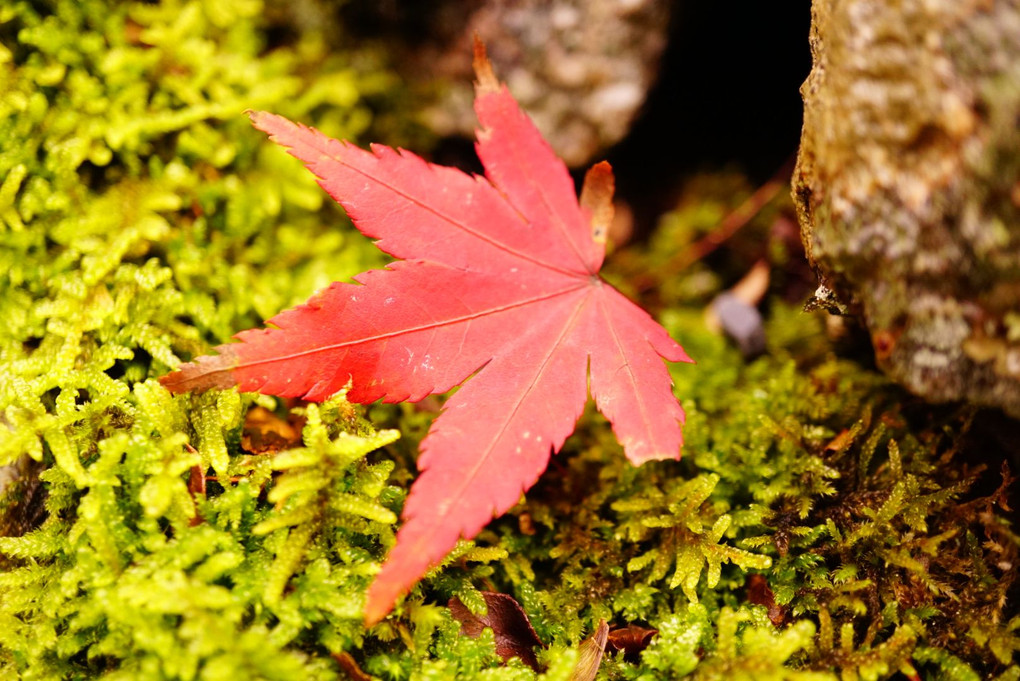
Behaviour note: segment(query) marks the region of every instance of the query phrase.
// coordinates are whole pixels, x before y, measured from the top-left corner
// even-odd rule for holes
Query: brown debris
[[[632,624],[610,631],[608,635],[608,646],[618,652],[622,652],[626,661],[636,663],[640,654],[651,642],[659,630],[652,628],[647,628]]]
[[[570,681],[591,681],[595,679],[603,657],[608,637],[609,629],[606,620],[601,620],[595,632],[580,645],[578,661],[570,677]]]
[[[346,678],[352,681],[375,681],[376,678],[364,672],[360,667],[355,659],[348,652],[341,652],[330,655],[341,669]]]
[[[475,615],[455,596],[447,604],[453,617],[461,622],[461,633],[476,639],[486,627],[492,629],[495,637],[496,652],[503,661],[516,657],[536,671],[540,669],[533,648],[543,645],[533,628],[527,615],[517,601],[507,594],[482,591],[481,594],[486,602],[487,610],[486,615]]]
[[[776,603],[774,593],[771,589],[765,576],[758,574],[751,574],[748,580],[748,602],[755,605],[761,605],[767,608],[769,618],[773,625],[779,627],[785,623],[787,615],[785,609]]]
[[[301,443],[301,425],[299,421],[293,422],[282,419],[269,410],[257,405],[246,414],[241,441],[241,448],[253,454],[260,454],[273,453],[296,446]]]

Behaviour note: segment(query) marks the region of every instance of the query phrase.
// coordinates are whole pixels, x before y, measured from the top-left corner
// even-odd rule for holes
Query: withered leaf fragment
[[[332,657],[337,664],[344,673],[346,678],[352,681],[378,681],[376,678],[364,672],[350,653],[346,652],[333,653]]]
[[[270,454],[296,446],[301,442],[300,424],[296,425],[279,417],[269,410],[259,406],[255,406],[246,414],[241,441],[241,448],[253,454]]]
[[[475,615],[455,596],[447,604],[453,617],[461,622],[461,633],[476,639],[485,628],[491,628],[494,634],[497,655],[505,662],[513,657],[518,657],[535,671],[539,671],[538,661],[533,650],[534,647],[543,645],[533,628],[527,615],[518,602],[511,596],[501,593],[481,591],[487,607],[486,615]]]
[[[580,645],[578,662],[571,676],[569,681],[594,681],[601,663],[609,633],[609,628],[606,620],[601,620],[595,632]]]
[[[610,648],[618,652],[622,652],[626,661],[631,662],[637,662],[640,654],[650,643],[653,637],[658,633],[658,629],[641,627],[634,624],[609,631],[607,644]]]
[[[786,612],[784,608],[776,603],[774,594],[769,585],[767,580],[763,575],[757,574],[752,574],[748,580],[748,602],[755,605],[761,605],[766,607],[768,612],[768,616],[773,625],[778,627],[785,623],[786,619]]]

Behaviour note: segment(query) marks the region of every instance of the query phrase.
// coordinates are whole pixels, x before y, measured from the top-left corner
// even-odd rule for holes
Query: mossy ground
[[[393,538],[399,509],[414,474],[414,452],[435,411],[418,405],[355,407],[338,398],[319,406],[230,393],[172,397],[153,380],[177,363],[303,299],[318,288],[384,262],[299,166],[247,127],[243,108],[271,109],[347,139],[408,143],[399,86],[375,55],[328,43],[325,33],[295,29],[282,5],[248,0],[136,2],[9,2],[0,8],[0,218],[0,460],[6,480],[0,504],[0,677],[31,679],[332,679],[362,672],[383,679],[534,678],[519,660],[502,666],[490,637],[466,639],[444,605],[452,595],[477,609],[480,589],[507,592],[520,601],[544,643],[542,679],[569,679],[580,642],[599,621],[656,627],[659,633],[636,661],[607,657],[599,674],[602,679],[742,679],[1019,678],[1015,582],[1019,543],[1006,516],[1008,472],[982,465],[970,410],[927,407],[900,391],[829,338],[822,319],[776,297],[768,303],[768,352],[750,362],[704,324],[702,310],[746,252],[696,265],[655,283],[644,299],[699,364],[675,366],[676,390],[688,412],[684,461],[630,467],[603,420],[591,411],[526,500],[471,542],[465,542],[381,624],[368,632],[360,625],[363,594]],[[609,276],[626,291],[636,272],[668,271],[665,261],[713,227],[744,190],[729,179],[697,185],[646,246],[615,253]],[[277,430],[302,431],[302,441],[279,435],[266,447],[253,446],[255,406],[275,412]],[[783,288],[784,251],[773,247],[774,293]],[[763,236],[763,215],[745,245]]]

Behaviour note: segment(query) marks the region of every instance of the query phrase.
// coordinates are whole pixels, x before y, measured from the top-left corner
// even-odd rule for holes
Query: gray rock
[[[436,31],[445,39],[428,41],[408,62],[419,70],[417,80],[441,78],[447,83],[442,96],[426,113],[425,122],[439,134],[473,136],[477,124],[470,104],[473,100],[472,43],[475,33],[484,40],[497,77],[505,82],[560,157],[573,167],[583,166],[626,134],[658,74],[659,61],[667,42],[670,2],[658,0],[444,0],[445,12],[436,14],[457,25]]]
[[[871,334],[880,366],[910,390],[933,401],[964,400],[998,407],[1020,417],[1020,0],[814,0],[811,43],[815,67],[802,88],[806,114],[793,189],[806,250],[821,282],[819,305],[861,315]]]

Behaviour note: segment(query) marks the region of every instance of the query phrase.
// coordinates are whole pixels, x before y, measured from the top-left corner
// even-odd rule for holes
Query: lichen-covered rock
[[[794,189],[805,246],[821,280],[820,299],[828,297],[828,305],[861,314],[872,336],[879,365],[909,389],[933,401],[964,399],[980,404],[998,406],[1020,417],[1020,2],[1016,0],[907,0],[893,4],[877,0],[814,0],[811,42],[815,66],[803,88],[805,119]]]

